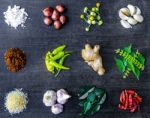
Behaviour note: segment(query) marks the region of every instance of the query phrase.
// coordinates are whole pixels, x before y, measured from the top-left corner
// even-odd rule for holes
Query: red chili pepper
[[[131,108],[133,103],[132,95],[130,93],[129,95],[129,108]]]
[[[127,90],[127,93],[133,95],[135,94],[135,91],[133,90]]]
[[[119,105],[118,107],[121,109],[126,110],[125,106],[124,106],[120,104]]]
[[[135,97],[138,101],[140,104],[142,102],[142,98],[138,96],[135,96]]]
[[[135,112],[135,110],[139,109],[139,105],[142,101],[142,98],[139,96],[138,95],[134,90],[125,90],[121,92],[120,98],[120,102],[121,102],[118,107],[123,110],[127,110],[127,109],[131,111],[129,112]]]
[[[124,103],[125,101],[125,94],[123,90],[120,96],[120,102]]]
[[[128,95],[126,89],[125,92],[125,99],[126,97],[125,106],[126,110],[128,107],[128,101],[129,103],[128,99]]]

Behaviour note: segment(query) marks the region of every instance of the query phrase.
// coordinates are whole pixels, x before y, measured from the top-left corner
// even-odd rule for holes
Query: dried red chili
[[[26,56],[24,52],[18,48],[10,48],[8,49],[7,49],[4,55],[5,62],[8,70],[12,72],[16,72],[20,70],[25,67],[26,63]]]
[[[120,102],[121,102],[118,107],[123,110],[130,110],[130,112],[135,112],[138,108],[139,110],[139,105],[142,101],[142,98],[139,96],[138,95],[134,90],[125,90],[121,92],[120,98]]]

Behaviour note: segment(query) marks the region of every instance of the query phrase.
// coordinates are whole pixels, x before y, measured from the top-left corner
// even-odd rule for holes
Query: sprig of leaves
[[[80,88],[79,99],[80,100],[79,104],[83,109],[81,113],[80,114],[81,116],[92,115],[93,115],[98,112],[101,108],[103,103],[105,102],[106,98],[106,91],[104,89],[98,88],[94,86],[88,86]]]
[[[115,58],[115,61],[118,68],[121,73],[123,73],[123,78],[124,78],[128,77],[131,72],[135,75],[138,80],[139,80],[140,75],[141,71],[145,70],[144,69],[145,59],[143,55],[137,50],[136,52],[132,51],[132,45],[129,45],[129,46],[122,49],[119,49],[115,50],[116,54],[119,54],[117,55],[121,58]]]

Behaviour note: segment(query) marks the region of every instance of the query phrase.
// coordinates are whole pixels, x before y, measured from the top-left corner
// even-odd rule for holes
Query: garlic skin
[[[51,112],[56,115],[62,113],[63,111],[63,105],[59,104],[56,104],[51,107]]]
[[[57,97],[56,92],[52,90],[49,90],[45,92],[43,98],[43,104],[44,102],[45,106],[49,106],[47,107],[54,105],[56,103]]]
[[[132,16],[136,13],[136,9],[135,6],[134,6],[130,4],[126,7],[129,9],[131,16]]]
[[[136,14],[132,17],[135,19],[135,20],[141,23],[142,23],[144,19],[143,16]]]
[[[132,28],[132,27],[127,21],[123,20],[120,21],[120,22],[123,27],[129,29],[127,28]]]
[[[60,104],[65,104],[68,100],[68,99],[72,97],[67,93],[67,91],[63,89],[61,89],[57,91],[57,102]]]
[[[136,20],[131,17],[127,20],[129,24],[134,25],[138,23]]]

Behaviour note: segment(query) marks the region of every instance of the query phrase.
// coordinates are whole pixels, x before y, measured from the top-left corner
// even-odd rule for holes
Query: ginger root
[[[94,71],[95,71],[100,75],[104,75],[105,71],[104,67],[103,69],[102,58],[100,54],[99,55],[100,45],[95,45],[93,49],[90,44],[86,44],[85,47],[85,49],[82,49],[81,53],[82,57],[88,65],[92,67]]]

